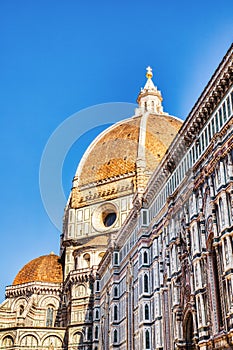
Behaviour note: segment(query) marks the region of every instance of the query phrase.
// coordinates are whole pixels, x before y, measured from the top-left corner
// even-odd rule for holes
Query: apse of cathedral
[[[99,135],[85,152],[74,176],[72,188],[65,210],[59,257],[53,253],[33,259],[21,269],[10,286],[6,287],[6,299],[0,306],[0,349],[71,350],[99,350],[118,349],[122,350],[229,349],[233,349],[233,239],[232,235],[233,215],[233,101],[232,77],[233,73],[233,46],[231,46],[184,122],[163,111],[162,95],[153,82],[152,68],[147,68],[146,81],[137,98],[138,105],[134,116],[113,125]]]

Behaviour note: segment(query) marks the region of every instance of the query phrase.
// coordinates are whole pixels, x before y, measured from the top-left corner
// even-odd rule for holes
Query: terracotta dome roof
[[[63,280],[62,266],[60,261],[60,257],[52,253],[48,255],[41,256],[31,261],[24,266],[18,273],[13,282],[13,285],[16,285],[31,282],[44,282],[57,283],[61,283]]]
[[[138,116],[122,121],[112,126],[103,132],[91,145],[87,150],[77,171],[78,180],[79,186],[97,182],[112,177],[131,173],[136,171],[136,161],[138,153],[139,139],[141,120],[142,116]],[[164,114],[150,114],[147,119],[146,126],[145,152],[146,154],[146,168],[151,172],[155,170],[178,131],[182,125],[182,121],[177,118]]]

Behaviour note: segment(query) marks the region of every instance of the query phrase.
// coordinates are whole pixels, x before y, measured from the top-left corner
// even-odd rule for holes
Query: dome
[[[138,116],[126,120],[116,124],[105,130],[92,144],[86,152],[80,165],[77,172],[79,186],[81,186],[92,183],[100,182],[106,179],[117,177],[132,173],[136,173],[136,162],[138,155],[140,136],[140,131],[143,116]],[[165,153],[183,123],[177,118],[165,114],[161,115],[153,114],[149,114],[145,124],[145,142],[144,146],[145,150],[146,169],[150,172],[154,171],[163,157]]]
[[[62,266],[60,261],[60,257],[52,253],[51,254],[38,257],[38,258],[34,259],[25,265],[18,273],[13,282],[13,285],[15,285],[32,282],[39,282],[60,283],[63,281],[63,277]]]
[[[161,93],[153,83],[152,78],[152,70],[148,66],[147,81],[144,87],[139,94],[137,101],[139,106],[135,111],[135,115],[130,118],[117,123],[102,132],[92,143],[85,152],[77,169],[73,182],[72,192],[69,200],[72,208],[80,208],[92,203],[97,203],[100,199],[109,200],[133,194],[137,191],[143,193],[150,177],[161,161],[179,130],[183,121],[163,111]]]

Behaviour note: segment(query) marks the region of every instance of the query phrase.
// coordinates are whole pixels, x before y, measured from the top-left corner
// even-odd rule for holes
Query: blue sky
[[[47,141],[54,130],[68,117],[81,109],[106,102],[135,102],[138,92],[145,82],[145,67],[152,65],[154,72],[154,82],[162,92],[164,99],[164,110],[173,115],[185,118],[232,42],[233,26],[233,4],[231,0],[217,1],[144,1],[109,1],[48,0],[33,1],[1,0],[0,5],[0,117],[1,135],[0,139],[1,161],[1,199],[0,203],[1,221],[0,290],[0,301],[4,299],[4,287],[10,285],[18,271],[23,265],[35,257],[55,251],[59,252],[59,232],[50,221],[41,201],[39,185],[39,168],[41,156]],[[71,182],[82,153],[88,145],[90,141],[102,128],[101,126],[79,139],[71,149],[64,163],[63,174],[63,184],[67,196],[71,186]]]

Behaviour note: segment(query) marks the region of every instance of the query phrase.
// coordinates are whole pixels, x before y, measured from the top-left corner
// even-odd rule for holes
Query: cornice
[[[45,294],[60,295],[62,291],[62,283],[54,283],[34,282],[29,282],[31,283],[26,283],[19,285],[10,286],[6,287],[6,291],[5,292],[6,298],[22,296],[22,295],[27,296],[34,294]]]
[[[91,268],[86,268],[70,271],[64,283],[64,287],[66,291],[70,286],[72,286],[73,284],[80,283],[92,282],[94,281],[94,277],[97,267],[98,266],[95,266]]]
[[[121,174],[111,177],[103,179],[100,180],[95,182],[89,183],[85,185],[78,185],[79,190],[82,191],[86,189],[89,189],[94,188],[100,186],[104,184],[112,183],[112,181],[115,185],[116,181],[117,181],[128,178],[135,176],[136,172],[135,171],[124,174]]]
[[[134,191],[134,180],[135,176],[133,173],[129,176],[121,178],[115,181],[103,181],[102,183],[95,186],[92,184],[88,187],[80,189],[79,187],[73,187],[72,190],[71,200],[70,202],[72,208],[81,208],[88,205],[92,204],[96,204],[104,200],[108,200],[117,198],[132,194]]]

